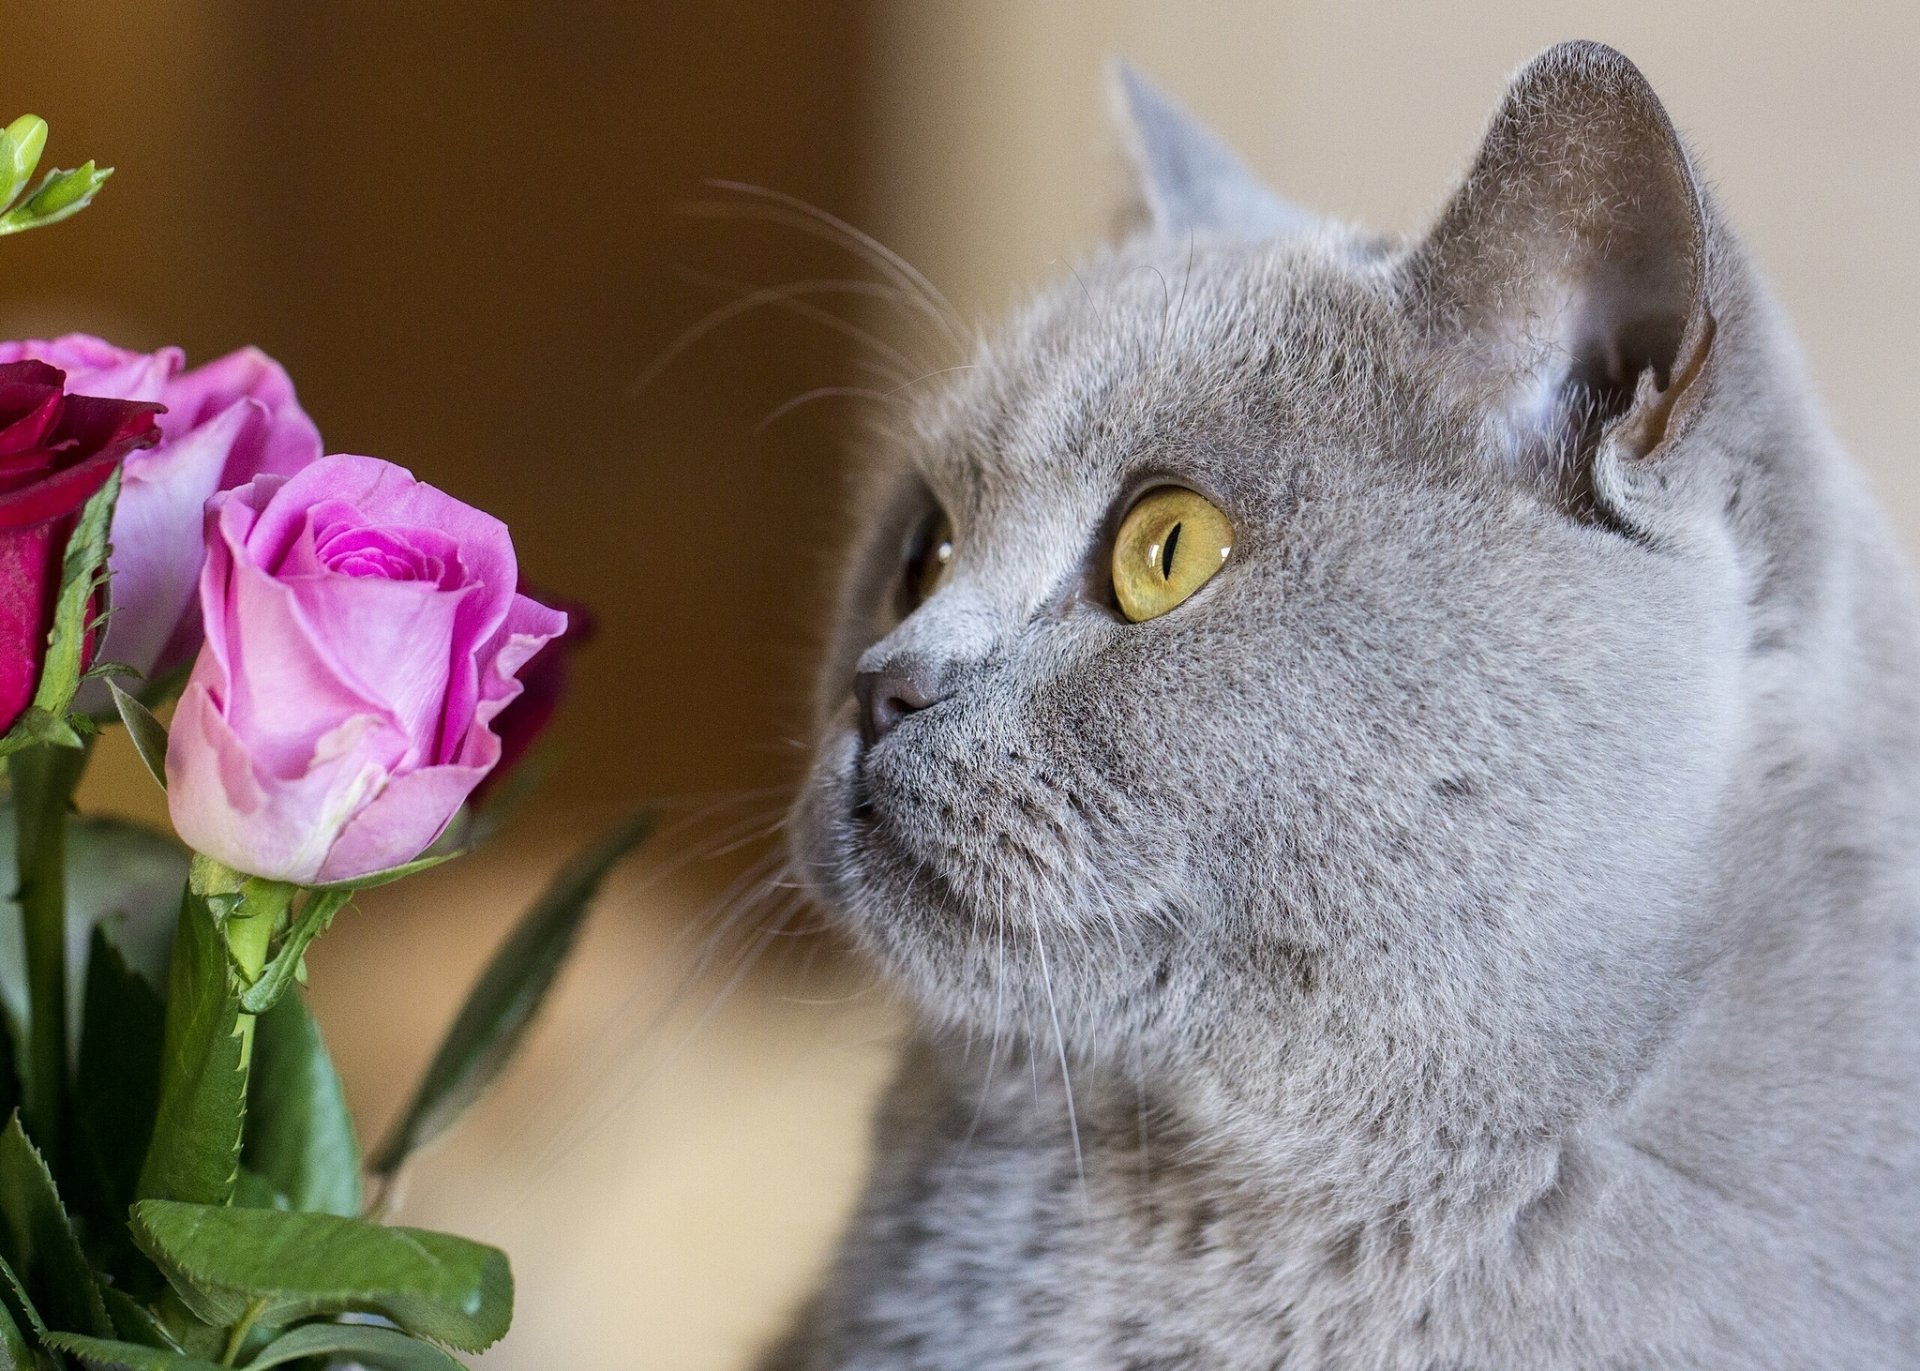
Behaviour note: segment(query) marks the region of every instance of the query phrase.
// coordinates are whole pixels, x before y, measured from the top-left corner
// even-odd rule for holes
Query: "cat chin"
[[[788,824],[792,867],[830,919],[848,933],[919,1007],[929,1024],[966,1032],[1011,1033],[1048,1041],[1062,1032],[1078,1053],[1103,1047],[1124,1029],[1144,1032],[1166,988],[1177,940],[1168,929],[1150,924],[1125,935],[1113,923],[1076,908],[1070,899],[1015,898],[1012,890],[940,860],[938,840],[916,841],[913,811],[899,802],[915,768],[865,777],[861,744],[849,731],[825,738]]]

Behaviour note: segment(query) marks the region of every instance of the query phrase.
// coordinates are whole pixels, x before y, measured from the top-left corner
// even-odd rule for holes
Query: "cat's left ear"
[[[1425,241],[1407,258],[1412,302],[1428,334],[1446,351],[1455,385],[1468,387],[1494,421],[1503,455],[1515,468],[1556,473],[1577,471],[1604,446],[1630,459],[1654,453],[1699,407],[1714,329],[1708,294],[1710,230],[1704,192],[1663,106],[1640,71],[1620,53],[1598,43],[1572,42],[1548,49],[1515,76],[1465,180]]]
[[[1275,238],[1303,231],[1313,226],[1316,217],[1277,196],[1262,184],[1217,135],[1198,123],[1124,61],[1115,61],[1110,69],[1115,111],[1135,172],[1135,201],[1123,217],[1131,224],[1145,223],[1161,235],[1183,237],[1193,232],[1215,232],[1251,238]]]

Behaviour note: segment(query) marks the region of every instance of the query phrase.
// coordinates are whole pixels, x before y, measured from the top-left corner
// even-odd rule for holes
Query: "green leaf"
[[[37,1337],[47,1331],[44,1321],[29,1297],[19,1276],[7,1261],[0,1259],[0,1302],[17,1325]]]
[[[451,1026],[403,1115],[370,1164],[374,1175],[391,1176],[412,1153],[441,1134],[497,1078],[518,1047],[572,947],[596,892],[615,865],[647,836],[653,825],[652,813],[642,813],[611,832],[564,867],[494,955]]]
[[[75,1195],[77,1206],[90,1221],[89,1228],[118,1268],[118,1258],[133,1256],[124,1231],[124,1217],[136,1194],[142,1160],[153,1131],[158,1105],[165,1009],[157,993],[140,974],[131,969],[103,927],[95,926],[88,956],[74,1097],[75,1153],[80,1183]]]
[[[237,1172],[234,1193],[229,1203],[237,1207],[291,1212],[291,1206],[286,1196],[266,1177],[243,1165]]]
[[[102,1293],[116,1337],[124,1341],[166,1350],[179,1350],[153,1312],[117,1287],[105,1286]]]
[[[22,1096],[15,1043],[16,1032],[12,1014],[0,1013],[0,1116],[10,1115],[21,1106]],[[0,826],[11,828],[8,815],[0,814]],[[0,870],[11,868],[8,862]]]
[[[222,1371],[218,1364],[173,1351],[126,1342],[67,1333],[52,1333],[45,1340],[46,1344],[74,1358],[91,1371]]]
[[[329,1324],[308,1324],[290,1331],[268,1345],[246,1365],[245,1371],[256,1371],[309,1357],[339,1357],[375,1371],[462,1371],[463,1364],[437,1346],[392,1329],[367,1325]]]
[[[34,1371],[31,1350],[23,1332],[10,1314],[0,1308],[0,1371]]]
[[[0,1254],[18,1277],[32,1306],[39,1309],[51,1325],[103,1334],[111,1332],[111,1324],[94,1279],[45,1164],[21,1128],[17,1113],[0,1136]]]
[[[32,178],[47,140],[48,128],[45,120],[27,113],[17,118],[0,133],[0,212],[9,207]]]
[[[138,1194],[150,1198],[224,1205],[233,1193],[244,1121],[246,1076],[241,1059],[238,986],[223,937],[205,897],[190,892],[183,897],[170,974],[161,1066],[161,1090],[156,1122],[139,1179]]]
[[[342,1084],[316,1025],[298,992],[287,994],[257,1021],[243,1162],[270,1182],[296,1210],[325,1212],[347,1217],[357,1216],[361,1209],[361,1162],[359,1145]]]
[[[243,991],[241,1007],[246,1013],[263,1014],[277,1003],[294,980],[308,946],[328,928],[338,911],[352,900],[354,892],[351,888],[324,887],[312,891],[273,956],[262,969],[258,978]]]
[[[146,705],[122,689],[117,682],[109,678],[107,684],[115,706],[139,757],[156,782],[164,790],[167,785],[165,768],[168,736],[165,728]]]
[[[249,1316],[262,1326],[277,1327],[308,1318],[354,1312],[378,1314],[408,1331],[468,1351],[479,1351],[503,1337],[511,1321],[512,1280],[506,1257],[499,1250],[449,1235],[321,1214],[283,1213],[148,1200],[134,1206],[134,1239],[155,1260],[184,1301],[206,1323],[229,1326]]]

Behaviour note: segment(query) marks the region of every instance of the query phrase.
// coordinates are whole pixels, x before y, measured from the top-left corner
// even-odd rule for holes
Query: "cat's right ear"
[[[1407,260],[1412,299],[1425,330],[1451,357],[1450,376],[1477,397],[1495,422],[1507,460],[1516,467],[1576,475],[1604,450],[1635,459],[1653,454],[1699,409],[1715,327],[1708,296],[1710,232],[1705,193],[1663,106],[1640,71],[1620,53],[1595,42],[1570,42],[1549,49],[1518,72],[1496,112],[1470,172],[1433,229]]]
[[[1160,235],[1183,238],[1193,232],[1221,233],[1252,238],[1273,238],[1303,231],[1315,224],[1314,216],[1267,190],[1218,136],[1197,122],[1124,61],[1115,60],[1110,69],[1115,114],[1134,169],[1134,192],[1121,217],[1126,228],[1147,226]]]

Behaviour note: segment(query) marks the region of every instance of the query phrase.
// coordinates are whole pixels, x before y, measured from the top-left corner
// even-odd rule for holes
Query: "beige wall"
[[[1102,60],[1122,53],[1232,141],[1286,195],[1329,212],[1393,229],[1418,226],[1468,157],[1508,71],[1541,47],[1572,36],[1602,39],[1626,51],[1654,81],[1795,319],[1836,426],[1871,472],[1913,549],[1920,548],[1920,480],[1913,436],[1920,424],[1920,86],[1911,73],[1920,49],[1920,5],[1617,0],[1606,7],[1521,0],[1440,4],[1387,0],[969,0],[969,4],[883,3],[875,63],[883,231],[964,304],[995,310],[1099,234],[1119,165],[1106,121]]]

